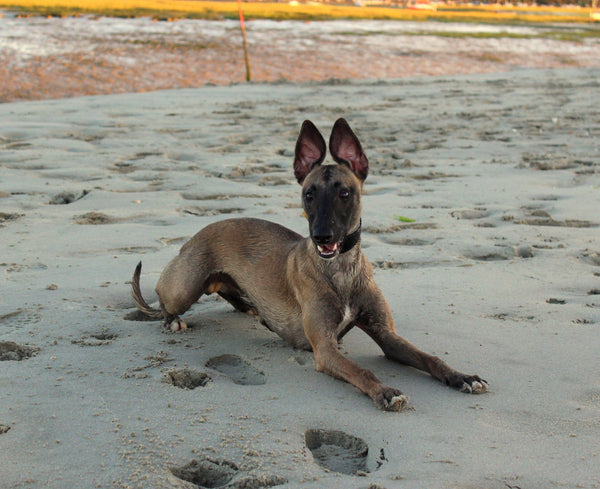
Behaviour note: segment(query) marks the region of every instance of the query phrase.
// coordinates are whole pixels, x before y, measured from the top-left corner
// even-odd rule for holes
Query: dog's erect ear
[[[362,181],[366,179],[368,172],[368,162],[367,158],[363,152],[360,142],[344,118],[340,118],[335,123],[331,134],[329,143],[330,151],[334,160],[339,164],[344,164],[348,165],[358,178]]]
[[[316,166],[321,164],[326,155],[326,144],[322,136],[314,124],[307,119],[303,124],[296,144],[294,165],[294,173],[299,183],[301,184],[310,171]]]

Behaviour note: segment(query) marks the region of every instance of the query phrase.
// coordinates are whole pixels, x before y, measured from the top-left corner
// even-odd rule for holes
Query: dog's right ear
[[[322,163],[326,155],[326,144],[321,134],[313,123],[307,119],[303,123],[295,148],[294,173],[300,185],[313,168]]]

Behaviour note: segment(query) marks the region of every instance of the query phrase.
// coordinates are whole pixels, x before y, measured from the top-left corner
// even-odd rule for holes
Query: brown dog
[[[390,308],[373,278],[372,267],[360,249],[361,213],[361,192],[368,170],[368,161],[357,138],[343,118],[334,124],[329,143],[331,155],[337,164],[321,165],[327,153],[325,141],[311,121],[304,122],[296,145],[294,167],[295,176],[302,187],[302,202],[309,223],[310,237],[305,238],[275,223],[257,219],[230,219],[208,225],[185,244],[178,255],[165,268],[156,286],[161,310],[151,308],[142,298],[139,286],[141,263],[136,268],[132,283],[133,295],[139,309],[150,317],[164,319],[166,327],[174,331],[187,328],[179,316],[184,313],[204,294],[218,293],[238,310],[258,315],[264,324],[294,347],[314,350],[316,369],[355,385],[371,398],[380,409],[397,411],[405,406],[407,399],[399,390],[383,385],[374,374],[346,358],[338,349],[338,342],[352,327],[357,326],[368,334],[382,349],[387,358],[424,371],[448,385],[467,393],[481,393],[487,390],[487,383],[478,376],[461,374],[440,359],[423,352],[396,334]]]

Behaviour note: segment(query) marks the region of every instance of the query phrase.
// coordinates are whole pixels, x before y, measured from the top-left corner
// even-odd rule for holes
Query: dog
[[[217,293],[240,311],[257,315],[266,326],[294,347],[313,351],[316,369],[353,385],[370,397],[381,410],[398,411],[405,407],[408,399],[400,390],[384,385],[373,373],[347,358],[338,350],[338,342],[356,325],[375,341],[388,359],[422,370],[447,385],[467,393],[482,393],[488,390],[488,383],[476,375],[465,375],[455,370],[437,357],[427,354],[396,334],[391,310],[374,279],[371,265],[361,250],[361,195],[369,164],[357,137],[344,119],[335,121],[330,137],[329,148],[335,164],[323,164],[326,154],[326,142],[312,121],[304,121],[295,147],[294,174],[302,189],[302,205],[309,224],[309,237],[304,237],[280,225],[264,220],[249,218],[228,219],[208,225],[183,245],[178,255],[167,264],[156,285],[161,309],[151,308],[143,298],[140,289],[141,262],[137,265],[132,280],[132,294],[139,310],[150,318],[163,319],[166,328],[176,331],[186,329],[186,323],[179,318],[203,295]]]

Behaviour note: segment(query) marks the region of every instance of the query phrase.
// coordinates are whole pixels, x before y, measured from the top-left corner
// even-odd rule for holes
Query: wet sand
[[[355,21],[299,22],[252,21],[247,23],[252,81],[257,82],[298,82],[355,79],[385,79],[419,76],[431,76],[501,72],[524,68],[600,67],[600,41],[596,38],[583,39],[579,42],[560,40],[560,35],[586,30],[587,26],[503,26],[426,22]],[[154,22],[150,19],[72,18],[15,18],[7,15],[1,19],[0,46],[0,102],[197,87],[209,84],[225,85],[245,82],[246,72],[238,23],[234,21],[198,21]],[[478,38],[471,35],[504,33],[506,37]]]

